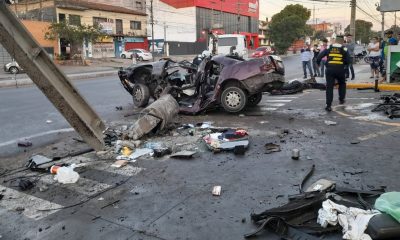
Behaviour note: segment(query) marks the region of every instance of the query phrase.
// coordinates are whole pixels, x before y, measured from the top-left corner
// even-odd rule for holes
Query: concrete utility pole
[[[167,41],[167,26],[165,21],[164,24],[164,54],[166,54],[166,56],[169,56],[169,49]]]
[[[237,22],[238,20],[237,25],[237,34],[241,33],[240,32],[240,18],[241,20],[240,13],[240,7],[241,5],[240,0],[237,0]]]
[[[155,46],[154,37],[154,21],[153,6],[153,0],[149,1],[151,2],[150,10],[151,14],[151,23],[152,39],[152,57],[153,55],[152,59],[154,62],[154,44]]]
[[[350,33],[353,37],[353,39],[356,39],[355,23],[356,15],[356,9],[357,5],[356,0],[351,0],[350,7],[351,5],[351,14],[350,29]]]
[[[23,68],[31,79],[70,124],[88,144],[98,151],[103,150],[104,146],[103,133],[105,125],[96,113],[79,93],[79,92],[60,69],[55,64],[44,50],[23,25],[20,21],[9,9],[4,1],[0,1],[0,42],[9,53],[13,53],[13,57]]]

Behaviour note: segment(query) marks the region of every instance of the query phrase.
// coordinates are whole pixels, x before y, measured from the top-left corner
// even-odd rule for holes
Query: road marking
[[[40,137],[52,134],[61,133],[71,132],[76,131],[72,128],[64,128],[66,129],[61,129],[48,131],[36,134],[31,135],[29,136],[23,137],[16,139],[1,143],[0,142],[0,147],[4,147],[10,145],[15,144],[21,139],[30,139],[38,137]]]
[[[41,219],[50,215],[60,210],[38,211],[38,209],[53,209],[62,208],[63,206],[40,198],[33,196],[17,191],[13,189],[2,186],[0,186],[0,191],[4,196],[0,203],[0,207],[6,209],[10,211],[16,211],[18,207],[24,215],[29,218],[37,220]]]
[[[269,103],[268,106],[273,107],[281,107],[285,105],[284,103]]]
[[[273,103],[277,103],[281,102],[286,103],[292,102],[294,100],[290,100],[283,99],[279,100],[266,100],[265,102]]]
[[[400,127],[396,127],[398,128],[393,128],[381,131],[374,133],[359,137],[357,139],[361,141],[365,141],[371,139],[376,138],[380,136],[384,136],[393,133],[398,132],[400,131]]]
[[[262,108],[262,110],[267,111],[274,111],[278,109],[279,108]]]
[[[296,99],[299,97],[295,97],[283,96],[269,96],[269,98],[280,99]]]

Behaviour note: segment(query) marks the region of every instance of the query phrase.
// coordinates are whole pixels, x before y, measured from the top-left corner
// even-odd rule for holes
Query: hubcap
[[[135,99],[138,103],[139,102],[142,100],[142,94],[140,89],[136,89],[134,93]]]
[[[239,93],[235,91],[230,91],[226,96],[225,101],[228,106],[232,108],[235,108],[239,106],[241,102],[241,97]]]

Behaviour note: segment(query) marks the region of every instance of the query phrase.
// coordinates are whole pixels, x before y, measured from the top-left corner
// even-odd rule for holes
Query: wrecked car
[[[181,113],[194,114],[204,111],[217,108],[222,106],[225,111],[232,113],[236,113],[243,110],[248,106],[256,106],[261,100],[264,92],[270,92],[281,88],[284,83],[284,66],[282,60],[276,56],[268,56],[264,58],[246,60],[236,57],[218,55],[214,56],[204,57],[200,64],[197,66],[187,61],[175,62],[169,59],[163,59],[158,62],[143,64],[133,65],[125,69],[121,69],[118,73],[121,82],[125,89],[132,95],[135,106],[140,107],[144,107],[148,104],[150,97],[157,100],[163,93],[169,93],[178,101]]]

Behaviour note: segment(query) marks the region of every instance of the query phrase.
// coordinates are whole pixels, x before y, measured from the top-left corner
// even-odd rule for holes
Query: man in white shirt
[[[371,70],[371,74],[370,78],[380,79],[379,78],[379,64],[381,55],[381,51],[377,37],[373,37],[370,42],[367,49],[369,53],[369,56],[371,60],[371,65],[370,63]]]
[[[311,65],[311,60],[312,62],[313,55],[310,50],[311,49],[307,48],[301,50],[301,58],[304,74],[304,79],[308,78],[307,77],[307,67],[309,71],[311,77],[313,77],[313,73]]]

